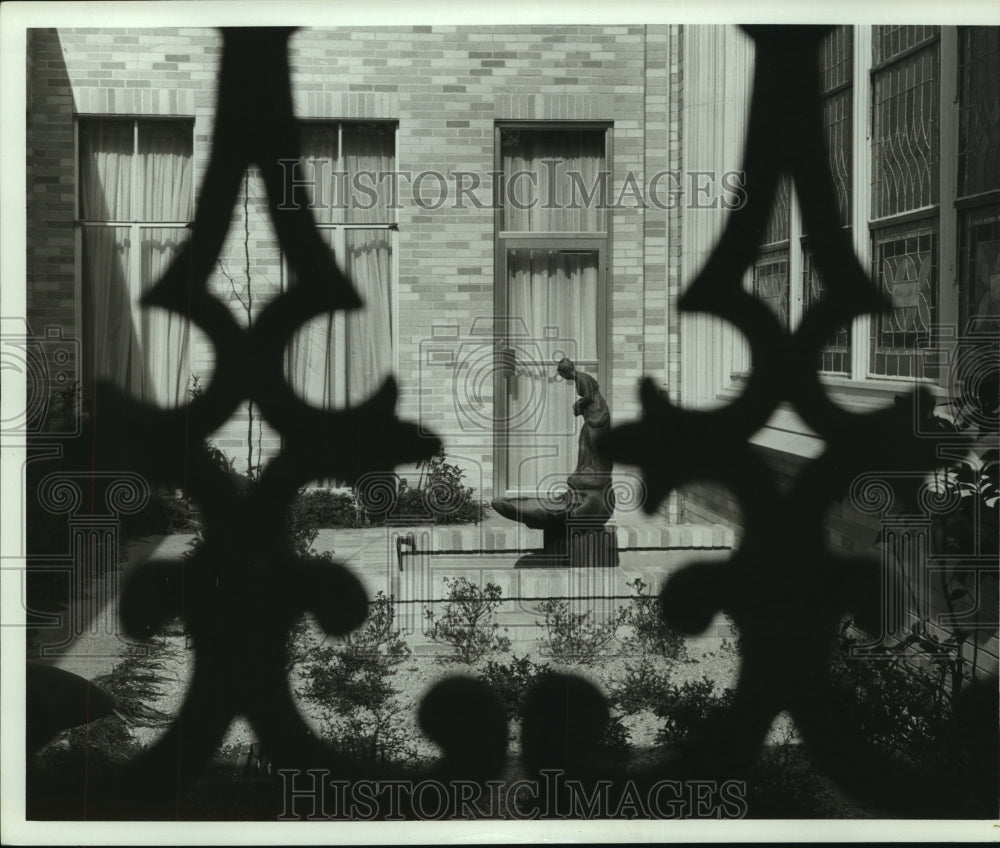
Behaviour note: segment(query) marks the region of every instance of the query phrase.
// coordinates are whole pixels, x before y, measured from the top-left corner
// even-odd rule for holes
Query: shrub
[[[398,690],[391,684],[396,666],[410,652],[398,630],[394,628],[394,612],[391,599],[380,591],[370,605],[369,615],[363,627],[343,639],[339,645],[317,648],[304,669],[306,684],[299,693],[317,704],[323,733],[333,738],[338,746],[347,753],[369,762],[397,762],[414,757],[416,752],[403,722],[409,710],[398,702]]]
[[[435,523],[461,524],[466,523],[477,523],[483,519],[483,504],[473,497],[473,489],[463,484],[464,471],[457,466],[447,462],[443,446],[436,455],[429,460],[427,470],[419,485],[422,507]],[[411,509],[416,506],[413,497],[403,499],[401,491],[400,507],[406,501]],[[405,486],[405,480],[401,483]]]
[[[718,717],[732,702],[733,692],[730,688],[723,689],[721,693],[716,693],[714,680],[704,675],[700,680],[686,681],[679,685],[669,684],[654,703],[653,711],[664,723],[657,735],[658,741],[665,743],[683,738],[693,731],[703,730],[710,721]]]
[[[943,736],[952,711],[945,678],[946,664],[939,662],[937,677],[908,665],[905,654],[890,652],[881,657],[850,657],[851,649],[858,641],[850,632],[850,624],[845,624],[838,635],[831,665],[835,705],[848,722],[858,730],[867,742],[890,753],[913,758],[926,763],[931,759],[940,760],[937,743]]]
[[[501,603],[502,589],[494,583],[488,583],[482,588],[463,577],[454,578],[446,577],[445,582],[448,593],[443,613],[439,617],[430,609],[425,608],[425,615],[428,625],[427,635],[435,642],[443,642],[452,646],[455,653],[450,659],[470,665],[489,653],[510,649],[510,640],[499,632],[499,626],[495,621],[495,614]]]
[[[544,616],[544,623],[538,621],[537,626],[545,629],[548,648],[554,657],[579,663],[594,659],[615,637],[618,629],[627,617],[626,607],[619,607],[608,622],[598,623],[591,621],[593,614],[591,610],[580,613],[571,612],[568,600],[550,599],[536,606],[535,611]]]
[[[352,494],[325,489],[308,489],[300,492],[292,507],[297,522],[309,524],[318,528],[354,528],[360,526],[360,520],[356,503]]]
[[[621,678],[612,678],[608,687],[608,696],[612,703],[625,715],[634,715],[646,710],[650,710],[670,684],[669,670],[657,665],[648,657],[644,656],[637,663],[625,663],[624,674]]]
[[[414,487],[404,478],[393,475],[395,490],[392,499],[391,511],[387,506],[388,513],[360,510],[366,525],[375,526],[383,524],[387,517],[395,521],[414,519],[441,524],[463,524],[480,522],[484,514],[484,507],[481,501],[475,498],[473,489],[463,484],[464,471],[456,465],[447,462],[443,448],[422,467],[418,482]],[[357,497],[359,504],[365,500]]]
[[[525,696],[530,689],[545,676],[553,674],[548,663],[539,664],[531,661],[527,655],[519,658],[513,653],[509,663],[503,663],[490,660],[479,676],[501,700],[509,719],[516,719],[520,717]]]
[[[626,650],[638,652],[642,656],[650,653],[670,659],[683,660],[688,657],[683,636],[670,628],[665,619],[659,596],[647,593],[647,586],[642,579],[637,577],[627,585],[634,590],[635,594],[625,616],[623,623],[632,627],[632,633],[625,641]]]
[[[714,681],[707,676],[678,684],[671,681],[671,669],[656,663],[649,656],[643,656],[638,663],[626,663],[624,677],[612,679],[608,687],[609,698],[613,705],[625,715],[635,715],[649,710],[663,722],[657,734],[657,741],[661,744],[672,742],[701,729],[731,704],[733,692],[728,687],[717,694]]]
[[[171,716],[150,706],[149,702],[163,694],[162,685],[168,681],[162,674],[164,668],[161,658],[164,644],[156,639],[145,646],[128,648],[121,659],[109,673],[94,678],[93,684],[113,697],[116,703],[114,712],[95,721],[64,731],[38,755],[45,769],[69,771],[80,764],[95,772],[129,761],[143,749],[131,733],[134,726],[160,727],[169,723]]]

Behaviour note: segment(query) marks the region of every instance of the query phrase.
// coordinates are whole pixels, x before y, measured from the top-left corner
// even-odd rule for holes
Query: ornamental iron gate
[[[419,706],[420,725],[444,752],[434,767],[419,773],[357,762],[312,733],[295,706],[286,675],[286,644],[293,622],[310,610],[328,634],[348,634],[364,621],[368,601],[359,581],[346,567],[295,555],[288,537],[287,515],[298,488],[318,479],[359,480],[363,475],[433,456],[440,443],[395,416],[396,386],[390,377],[373,398],[356,408],[324,412],[299,399],[285,379],[285,347],[304,322],[323,313],[362,306],[351,282],[339,271],[305,207],[278,212],[285,177],[278,163],[300,156],[299,131],[292,108],[287,47],[291,29],[225,29],[212,154],[188,242],[143,302],[190,318],[213,341],[216,357],[215,376],[202,394],[174,411],[143,405],[107,384],[99,386],[89,430],[83,439],[93,469],[125,469],[158,485],[185,489],[204,515],[204,545],[188,560],[147,562],[134,570],[123,589],[120,614],[129,638],[149,638],[174,616],[182,617],[192,640],[195,670],[185,702],[172,725],[154,745],[113,773],[92,776],[82,788],[70,779],[29,789],[29,812],[39,816],[158,819],[178,817],[182,799],[203,775],[230,722],[242,714],[252,724],[272,769],[323,770],[337,780],[385,779],[486,781],[501,776],[507,755],[507,726],[499,699],[483,683],[455,676],[432,687]],[[829,674],[831,641],[844,614],[874,621],[883,601],[881,563],[833,554],[824,539],[823,514],[863,473],[931,470],[937,462],[936,444],[913,425],[933,404],[922,388],[891,408],[862,414],[846,411],[828,398],[816,369],[825,345],[857,315],[886,313],[890,305],[857,260],[841,223],[836,186],[827,164],[818,49],[826,27],[748,27],[757,56],[743,167],[752,190],[744,207],[734,210],[709,260],[681,298],[680,309],[714,315],[736,326],[748,339],[754,366],[741,395],[724,408],[708,411],[680,409],[648,379],[641,388],[642,416],[613,430],[600,447],[616,461],[641,468],[651,514],[675,488],[694,481],[713,480],[732,489],[744,513],[744,537],[728,561],[686,566],[668,580],[661,595],[669,623],[682,633],[699,634],[722,609],[740,630],[743,660],[733,702],[724,716],[656,764],[632,768],[605,760],[598,743],[608,713],[603,695],[584,679],[565,675],[546,681],[529,699],[523,724],[522,759],[531,777],[556,768],[588,789],[610,780],[613,793],[670,779],[730,779],[747,773],[778,713],[788,711],[814,764],[854,796],[891,815],[944,818],[961,813],[969,798],[993,791],[996,761],[950,782],[868,746],[832,703]],[[223,244],[244,173],[253,164],[261,170],[274,229],[298,283],[274,298],[247,330],[207,290],[207,280]],[[789,177],[800,200],[812,264],[827,282],[812,298],[799,328],[790,334],[774,311],[742,287],[745,272],[754,265],[782,176]],[[244,491],[214,464],[203,443],[248,398],[283,438],[283,450]],[[784,401],[827,443],[784,491],[749,441]],[[971,686],[963,697],[967,729],[976,746],[996,746],[995,683]],[[259,801],[252,815],[276,817],[282,799],[257,796],[256,782],[213,812],[227,818]],[[412,816],[412,800],[403,793],[401,815]]]

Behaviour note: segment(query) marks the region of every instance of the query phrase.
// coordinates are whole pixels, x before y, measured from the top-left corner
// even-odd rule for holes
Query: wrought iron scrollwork
[[[878,615],[879,563],[842,558],[827,549],[822,526],[825,510],[865,470],[932,468],[934,444],[913,434],[914,415],[928,400],[918,392],[894,408],[867,414],[848,413],[827,396],[816,371],[823,345],[854,317],[889,307],[857,260],[841,224],[834,184],[826,160],[817,51],[824,27],[749,27],[757,55],[745,160],[749,202],[733,212],[714,252],[681,299],[680,309],[717,315],[743,331],[752,349],[753,369],[743,393],[727,407],[709,412],[679,409],[648,380],[641,389],[642,418],[615,428],[600,443],[610,458],[642,468],[646,510],[652,512],[672,490],[689,481],[712,479],[731,487],[743,508],[745,536],[729,562],[688,565],[667,582],[662,594],[670,624],[690,634],[704,629],[718,610],[726,610],[741,632],[743,660],[734,701],[727,714],[660,764],[633,769],[607,759],[598,742],[608,713],[602,694],[581,678],[554,675],[529,696],[523,727],[523,762],[531,777],[553,768],[589,787],[608,779],[618,793],[626,781],[640,790],[664,779],[740,777],[750,767],[777,713],[790,712],[814,761],[846,788],[893,814],[944,815],[961,806],[962,781],[944,787],[918,768],[870,750],[837,714],[826,692],[831,638],[842,614]],[[290,89],[287,45],[290,29],[225,29],[213,149],[188,243],[144,301],[194,320],[216,346],[215,377],[202,395],[169,412],[143,405],[105,384],[98,390],[90,439],[97,468],[129,468],[158,484],[187,489],[204,514],[204,544],[189,561],[150,561],[137,569],[124,588],[120,615],[130,637],[153,635],[168,619],[182,615],[194,644],[194,675],[177,720],[156,744],[111,776],[91,780],[85,798],[87,818],[172,818],[182,797],[202,774],[233,717],[246,715],[274,768],[323,769],[342,780],[404,775],[356,762],[313,734],[295,708],[285,671],[288,629],[304,611],[312,611],[328,634],[347,634],[365,619],[367,596],[347,567],[297,558],[287,538],[287,512],[299,486],[324,477],[352,481],[434,455],[439,443],[395,416],[396,388],[391,378],[370,401],[346,411],[318,411],[299,398],[284,379],[285,346],[303,323],[322,312],[360,308],[361,300],[324,245],[306,208],[277,211],[283,190],[279,160],[298,159],[299,142]],[[298,283],[268,304],[250,329],[242,329],[206,285],[223,242],[244,170],[255,163],[264,178],[272,222]],[[429,691],[418,709],[421,726],[444,752],[435,767],[409,777],[484,781],[501,775],[507,754],[507,725],[499,698],[478,681],[451,677]],[[740,283],[756,257],[780,176],[789,172],[799,197],[814,262],[822,272],[826,286],[793,334]],[[214,466],[202,443],[248,397],[283,438],[283,450],[245,491]],[[784,400],[826,441],[826,450],[783,492],[748,441]],[[265,817],[282,799],[267,798],[254,813]]]

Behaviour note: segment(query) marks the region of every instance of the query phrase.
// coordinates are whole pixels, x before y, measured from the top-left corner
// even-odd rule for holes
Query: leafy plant
[[[651,653],[669,659],[682,660],[688,658],[684,638],[670,627],[665,620],[659,596],[650,594],[646,591],[648,587],[642,579],[637,577],[627,585],[635,592],[622,623],[632,628],[632,633],[625,640],[624,644],[626,649],[644,656]]]
[[[637,662],[624,664],[622,677],[612,677],[609,683],[608,690],[609,700],[625,715],[635,715],[644,711],[650,710],[670,684],[670,669],[648,656],[643,656]]]
[[[477,523],[482,520],[485,508],[482,502],[474,497],[474,490],[463,483],[465,472],[457,465],[447,462],[445,450],[442,446],[436,455],[419,465],[420,475],[416,485],[411,485],[408,479],[394,475],[395,489],[392,508],[388,513],[359,510],[368,526],[378,526],[388,518],[397,521],[408,519],[417,519],[438,524],[458,524]]]
[[[509,650],[510,640],[503,634],[495,620],[496,611],[501,606],[502,589],[491,581],[483,588],[463,577],[445,577],[444,581],[448,593],[443,612],[439,617],[432,609],[425,608],[425,617],[428,627],[426,635],[434,641],[449,644],[454,650],[453,661],[472,664],[489,653]]]
[[[380,591],[371,603],[369,615],[363,627],[343,638],[339,645],[328,645],[314,650],[304,669],[306,684],[299,693],[316,704],[323,729],[346,752],[370,762],[397,762],[415,756],[415,750],[405,729],[404,718],[409,711],[399,702],[392,680],[398,665],[410,652],[394,623],[393,600]]]
[[[940,506],[953,508],[930,511],[930,567],[938,560],[946,567],[935,568],[937,585],[931,610],[921,603],[909,611],[913,617],[908,633],[897,643],[886,647],[881,665],[889,676],[902,675],[915,678],[911,685],[920,691],[928,687],[927,668],[934,680],[926,694],[935,705],[946,699],[953,708],[964,688],[979,676],[979,645],[990,630],[984,617],[995,604],[983,603],[983,597],[996,592],[997,571],[982,571],[982,558],[997,558],[1000,550],[1000,456],[996,446],[1000,419],[998,412],[998,387],[995,370],[988,378],[967,380],[952,399],[938,405],[922,424],[930,431],[947,437],[949,462],[935,470],[926,484]],[[909,513],[923,511],[916,485],[895,484],[896,495]],[[928,586],[910,586],[911,596],[920,599]],[[902,680],[888,688],[901,695]]]
[[[663,722],[657,733],[657,740],[661,745],[683,738],[693,731],[703,730],[707,723],[721,713],[731,702],[733,692],[728,687],[717,693],[715,682],[707,676],[678,683],[673,682],[670,663],[665,665],[647,654],[635,663],[625,663],[624,676],[610,680],[608,691],[610,701],[624,716],[635,715],[644,712],[651,712]]]
[[[580,663],[595,659],[615,637],[619,627],[628,619],[628,608],[619,606],[608,621],[599,623],[592,621],[593,611],[572,612],[568,600],[552,598],[538,605],[534,610],[544,617],[544,622],[537,622],[537,626],[546,630],[545,640],[551,655],[562,660]]]
[[[84,399],[79,381],[74,381],[70,384],[52,390],[51,403],[45,423],[45,428],[50,431],[65,432],[72,429],[78,414],[89,407]]]
[[[929,674],[912,666],[904,645],[885,653],[882,657],[852,656],[852,647],[858,644],[858,637],[852,634],[850,622],[844,622],[838,635],[831,666],[835,703],[840,711],[868,743],[894,754],[916,759],[924,763],[937,758],[937,741],[943,737],[951,712],[951,705],[942,681],[948,660],[938,661],[936,672]]]
[[[490,660],[479,676],[501,700],[509,719],[516,719],[520,717],[525,696],[534,685],[546,676],[553,673],[548,663],[535,663],[526,655],[520,658],[513,653],[509,662],[503,663]]]
[[[310,524],[318,528],[353,528],[361,525],[358,508],[353,496],[349,493],[324,489],[307,489],[300,492],[292,507],[296,523]]]
[[[711,678],[704,676],[697,680],[685,681],[679,685],[671,683],[655,702],[653,712],[664,722],[657,735],[658,740],[663,743],[681,739],[694,731],[703,730],[709,722],[728,708],[732,701],[733,691],[728,687],[717,693],[715,683]]]

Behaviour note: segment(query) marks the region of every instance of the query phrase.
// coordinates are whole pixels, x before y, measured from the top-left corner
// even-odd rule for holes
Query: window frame
[[[854,168],[856,157],[855,143],[856,129],[855,103],[856,97],[856,60],[855,27],[845,26],[844,41],[849,47],[849,54],[844,61],[846,78],[822,88],[821,95],[825,115],[826,106],[846,94],[848,102],[844,117],[849,124],[845,152],[849,158],[846,176],[846,216],[841,216],[841,227],[850,242],[854,242],[853,217],[857,204],[857,191]],[[792,200],[791,228],[796,238],[796,245],[790,251],[798,266],[795,282],[791,282],[793,325],[797,323],[814,302],[822,297],[826,286],[815,267],[815,260],[809,249],[809,237],[804,228],[796,196]],[[822,346],[817,367],[822,379],[850,379],[854,375],[853,358],[856,339],[852,322],[842,329],[843,339],[839,334]],[[825,367],[828,361],[832,361],[833,357],[839,357],[845,367],[839,369]],[[819,295],[814,299],[812,292],[812,277],[815,272]],[[826,86],[826,80],[821,78],[821,86]]]
[[[944,160],[947,148],[942,142],[945,134],[943,130],[947,101],[944,97],[943,76],[946,60],[942,46],[942,31],[939,27],[937,32],[932,32],[909,46],[877,62],[874,58],[874,47],[866,51],[871,63],[867,78],[870,92],[870,121],[868,135],[868,155],[874,175],[878,140],[875,134],[877,106],[875,92],[878,81],[908,60],[930,50],[936,77],[932,80],[931,91],[936,85],[937,113],[931,116],[936,137],[932,141],[937,150],[937,161],[930,164],[930,202],[881,216],[877,215],[878,191],[872,179],[868,184],[868,219],[867,234],[870,241],[870,270],[874,280],[881,281],[882,269],[877,266],[880,247],[891,240],[895,230],[898,239],[921,238],[931,232],[935,241],[932,257],[934,272],[930,285],[930,318],[926,333],[917,332],[917,342],[914,347],[899,348],[900,354],[910,356],[910,375],[895,375],[876,371],[881,323],[889,316],[869,316],[869,327],[866,335],[868,352],[865,376],[872,380],[889,379],[938,382],[940,358],[934,352],[941,342],[936,336],[935,327],[941,325],[942,263],[942,203],[945,175],[951,165]],[[880,27],[872,27],[873,46]],[[926,347],[927,353],[917,352]]]
[[[503,133],[517,130],[563,132],[598,130],[604,133],[604,171],[610,175],[608,187],[608,206],[603,233],[513,231],[503,230],[504,208],[503,197],[493,197],[494,225],[494,316],[499,319],[507,316],[507,250],[533,247],[598,252],[597,347],[597,362],[602,381],[609,384],[611,378],[610,361],[611,295],[613,287],[612,269],[614,165],[613,152],[614,123],[610,121],[590,120],[558,120],[495,120],[494,125],[494,173],[503,176]],[[493,382],[493,439],[494,497],[520,493],[509,489],[507,429],[505,425],[506,391],[503,374],[496,370]],[[494,323],[493,344],[496,351],[503,345],[502,334]],[[494,180],[494,190],[504,185]]]
[[[873,372],[872,337],[876,318],[867,314],[856,317],[849,327],[850,347],[847,372],[820,371],[820,380],[845,402],[859,392],[868,398],[873,390],[887,397],[923,384],[938,394],[949,382],[950,350],[956,340],[947,331],[959,321],[958,263],[959,213],[967,206],[1000,201],[1000,190],[982,197],[962,198],[957,196],[958,96],[958,27],[943,25],[937,35],[893,57],[893,62],[935,43],[939,44],[938,112],[935,125],[939,134],[938,203],[880,219],[872,218],[873,117],[873,74],[888,63],[873,64],[874,25],[853,25],[852,121],[851,214],[844,228],[849,234],[857,257],[862,267],[873,273],[877,231],[906,223],[915,224],[935,217],[937,224],[937,278],[935,285],[937,308],[929,336],[937,348],[926,354],[937,363],[936,376],[918,377],[887,376]],[[808,302],[803,269],[808,236],[801,230],[801,212],[796,192],[791,193],[790,306],[791,327],[794,331]]]
[[[315,227],[324,234],[333,233],[330,242],[337,268],[347,277],[347,270],[343,263],[346,252],[346,232],[351,229],[388,231],[391,255],[390,266],[390,336],[392,372],[397,374],[399,370],[399,209],[398,204],[386,208],[391,210],[390,220],[376,223],[333,222],[323,223],[314,220]],[[298,120],[300,126],[307,125],[315,127],[335,127],[337,135],[337,162],[343,158],[343,131],[345,126],[378,125],[392,129],[395,170],[399,173],[399,121],[393,119],[335,118],[306,117]],[[335,338],[340,340],[338,347],[340,361],[345,364],[345,378],[338,386],[333,409],[344,409],[348,407],[350,369],[346,368],[347,356],[350,348],[346,314],[344,310],[338,310],[333,313]],[[283,250],[281,256],[281,277],[278,289],[285,291],[291,279],[291,270]]]
[[[794,294],[792,270],[792,234],[795,224],[796,211],[793,211],[794,186],[790,174],[786,172],[781,174],[776,182],[770,210],[763,237],[776,236],[770,240],[762,243],[754,260],[750,274],[750,283],[753,296],[766,305],[778,318],[784,331],[788,331],[798,319],[799,315],[792,303],[801,299]],[[783,323],[779,313],[767,303],[772,298],[762,295],[760,279],[762,269],[782,261],[785,261],[784,290],[777,298],[785,300],[785,314]],[[786,195],[784,221],[778,221],[776,213],[781,195]]]
[[[970,264],[968,249],[970,238],[969,230],[977,215],[994,216],[1000,219],[1000,186],[990,189],[979,189],[963,194],[963,165],[967,165],[960,137],[963,119],[961,96],[961,76],[964,57],[962,49],[963,31],[972,27],[958,27],[955,34],[956,46],[956,70],[955,93],[957,121],[953,139],[956,152],[956,163],[954,205],[956,224],[955,240],[957,244],[956,269],[956,285],[959,291],[958,318],[962,330],[966,329],[966,324],[973,316],[971,281],[966,279],[965,273]],[[995,319],[994,327],[1000,326],[1000,319]],[[986,222],[981,221],[977,226],[984,226]],[[967,286],[962,288],[963,281]]]
[[[130,245],[128,267],[129,279],[141,279],[142,269],[141,230],[146,229],[160,229],[171,228],[191,230],[197,202],[198,186],[197,178],[199,163],[197,155],[195,115],[171,115],[87,113],[73,112],[73,218],[74,240],[74,318],[82,337],[89,334],[85,316],[84,303],[85,297],[83,277],[83,232],[86,227],[128,228]],[[82,220],[81,215],[81,202],[82,176],[80,135],[81,123],[100,122],[132,123],[133,139],[130,178],[130,200],[135,210],[135,199],[139,197],[138,186],[139,123],[170,123],[187,126],[190,130],[191,148],[191,200],[188,220],[162,222],[141,220],[134,214],[127,220]],[[83,377],[82,384],[86,387],[86,377],[95,374],[92,340],[83,337],[81,370]],[[141,246],[132,250],[132,245]]]

